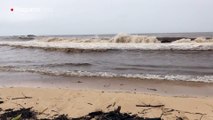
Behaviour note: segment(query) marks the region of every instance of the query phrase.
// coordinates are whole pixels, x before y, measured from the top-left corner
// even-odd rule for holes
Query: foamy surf
[[[71,49],[69,50],[213,50],[213,43],[151,43],[147,44],[141,43],[130,43],[126,44],[122,43],[71,43],[73,42],[67,43],[62,43],[50,42],[52,43],[46,42],[37,41],[19,42],[15,42],[1,41],[0,44],[2,46],[22,47],[29,48],[37,48],[53,50],[63,50],[63,49],[67,50]]]
[[[118,34],[118,35],[110,39],[92,38],[54,38],[46,37],[34,40],[28,41],[0,41],[0,45],[3,46],[3,45],[7,46],[18,47],[35,48],[39,48],[48,50],[58,50],[73,51],[80,50],[89,51],[93,51],[98,50],[96,51],[111,50],[213,50],[213,39],[198,38],[194,40],[188,39],[183,39],[179,40],[169,43],[161,43],[156,37],[148,36],[130,35],[122,34]]]
[[[196,38],[195,40],[187,39],[183,39],[177,40],[171,43],[213,43],[213,39],[207,39],[200,37]]]
[[[62,42],[71,43],[69,42],[74,43],[160,43],[160,42],[156,37],[152,36],[133,35],[123,34],[124,33],[120,34],[119,34],[114,37],[110,38],[101,38],[97,37],[91,38],[68,38],[52,37],[48,37],[41,39],[40,40],[40,41],[45,42]]]
[[[107,72],[97,72],[81,71],[77,70],[73,71],[58,71],[50,69],[45,69],[25,68],[21,68],[10,66],[1,66],[0,69],[0,71],[5,71],[22,72],[26,72],[42,74],[56,76],[69,76],[86,77],[96,77],[113,78],[126,78],[141,79],[160,80],[183,81],[200,82],[213,83],[213,75],[196,76],[188,75],[162,75],[144,74],[119,74]]]

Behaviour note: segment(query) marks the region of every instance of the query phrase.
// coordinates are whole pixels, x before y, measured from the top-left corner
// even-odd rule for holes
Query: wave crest
[[[66,43],[107,43],[110,41],[108,40],[107,40],[99,38],[67,38],[53,37],[49,37],[45,38],[37,40],[35,41],[44,42],[50,42],[55,43],[53,42]]]
[[[43,69],[25,68],[19,68],[11,66],[0,66],[0,71],[7,71],[22,72],[26,72],[42,74],[58,76],[69,76],[86,77],[97,77],[114,78],[125,78],[142,79],[146,79],[163,80],[174,80],[185,81],[202,82],[213,83],[213,75],[198,76],[184,75],[162,75],[144,74],[119,74],[107,72],[97,72],[81,71],[75,70],[77,71],[58,71],[50,69]]]
[[[94,38],[64,38],[54,37],[50,37],[44,38],[38,41],[47,42],[64,42],[81,43],[160,43],[160,42],[156,37],[152,36],[146,36],[136,35],[132,35],[121,33],[117,35],[110,40],[111,39],[103,38],[96,38],[98,37]]]
[[[192,42],[191,39],[186,39],[185,38],[171,42],[174,43],[191,43]]]
[[[182,38],[184,39],[177,40],[172,42],[173,43],[213,43],[213,39],[208,39],[201,37],[199,37],[193,40],[189,39]]]
[[[39,38],[35,40],[29,41],[0,41],[0,46],[9,46],[21,48],[38,48],[46,50],[72,52],[104,52],[114,50],[213,50],[213,39],[197,38],[193,40],[191,39],[182,39],[169,43],[161,43],[156,37],[142,36],[138,35],[118,34],[118,35],[112,38],[113,39],[107,38],[73,38],[47,37]]]
[[[34,40],[38,42],[62,43],[161,43],[161,42],[157,37],[153,36],[135,35],[131,35],[123,33],[122,33],[117,34],[117,35],[110,39],[111,38],[102,38],[98,37],[92,38],[78,38],[72,37],[72,38],[54,37],[43,37],[45,38]],[[184,38],[177,40],[176,40],[170,43],[213,43],[213,37],[212,39],[208,39],[201,37],[197,37],[199,38],[188,39],[190,38]]]
[[[213,39],[207,39],[200,37],[196,38],[194,41],[197,43],[205,43],[212,42],[213,44]]]
[[[131,35],[125,34],[119,34],[115,36],[111,41],[111,42],[116,43],[160,43],[160,42],[156,37],[148,36]]]

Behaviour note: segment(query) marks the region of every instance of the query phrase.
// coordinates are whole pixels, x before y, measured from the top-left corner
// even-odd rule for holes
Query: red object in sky
[[[12,12],[15,10],[12,8],[9,10]]]

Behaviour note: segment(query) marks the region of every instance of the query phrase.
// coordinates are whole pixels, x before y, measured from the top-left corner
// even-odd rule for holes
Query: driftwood
[[[107,108],[109,108],[113,105],[111,104],[106,107]]]
[[[48,111],[48,108],[46,108],[41,112],[38,114],[43,114],[47,109]]]
[[[114,103],[107,106],[106,108],[114,107],[116,104],[116,102],[114,102]]]
[[[17,98],[12,98],[12,100],[25,99],[31,99],[33,97],[15,97]]]
[[[27,96],[22,93],[23,97],[17,97],[10,99],[12,100],[25,99],[32,99],[32,97]]]
[[[149,105],[144,104],[146,105],[136,105],[136,107],[163,107],[165,106],[161,104],[159,105],[153,105],[147,104]]]
[[[182,111],[170,108],[162,108],[162,113],[160,117],[162,117],[164,115],[175,111],[179,113],[181,112],[190,114],[195,115],[200,115],[200,116],[199,120],[202,120],[203,116],[207,115],[203,113],[195,113],[186,111]],[[184,118],[179,117],[175,118],[178,120],[182,120]]]

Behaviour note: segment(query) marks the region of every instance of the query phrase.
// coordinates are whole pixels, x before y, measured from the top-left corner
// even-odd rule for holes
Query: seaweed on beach
[[[161,120],[161,118],[146,118],[140,117],[137,115],[133,115],[126,113],[122,113],[120,112],[121,108],[120,105],[118,108],[113,111],[108,112],[98,111],[92,112],[87,115],[77,118],[68,118],[68,116],[66,115],[61,115],[53,119],[54,120]]]
[[[53,119],[54,120],[70,120],[72,119],[67,117],[69,116],[62,114],[64,115],[61,115]]]
[[[52,119],[48,118],[39,119],[42,120],[161,120],[161,118],[146,118],[140,117],[137,115],[133,115],[126,113],[120,113],[121,107],[119,107],[113,111],[108,112],[98,111],[92,112],[87,115],[77,118],[69,118],[68,115],[60,115]],[[6,112],[0,115],[0,120],[38,120],[36,116],[38,115],[38,113],[34,111],[30,108],[22,108],[19,110],[14,110],[12,109],[5,111]]]
[[[120,111],[116,112],[118,111],[112,111],[104,113],[105,112],[100,111],[96,111],[96,112],[89,113],[88,115],[78,118],[74,118],[70,120],[161,120],[161,118],[146,118],[140,117],[137,115],[131,115],[127,113],[120,113]]]
[[[0,115],[0,120],[36,120],[36,115],[37,113],[31,110],[33,108],[22,108],[18,110],[16,110],[10,109],[4,111],[6,112]]]

